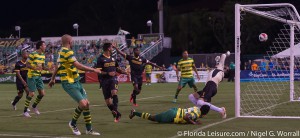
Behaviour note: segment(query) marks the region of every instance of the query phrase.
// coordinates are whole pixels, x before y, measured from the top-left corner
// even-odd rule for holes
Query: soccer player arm
[[[44,62],[42,65],[42,69],[48,71],[49,71],[49,68],[45,66]]]
[[[180,80],[179,76],[179,72],[180,70],[181,69],[177,68],[176,71],[177,80],[179,81]]]
[[[27,87],[27,83],[26,82],[22,77],[20,73],[20,65],[19,67],[16,63],[15,68],[16,76],[19,78],[24,86]]]
[[[198,81],[200,81],[200,77],[197,71],[197,69],[194,63],[194,61],[192,67],[197,76]]]
[[[190,118],[192,118],[190,114],[188,112],[183,119],[188,123],[191,124],[197,125],[201,124],[200,121],[194,121]]]
[[[59,67],[60,66],[56,65],[53,73],[50,81],[48,85],[51,89],[52,85],[53,87],[55,83],[55,76],[57,75]]]
[[[78,62],[78,61],[74,61],[76,62],[73,62],[73,65],[80,70],[87,71],[95,72],[101,74],[101,70],[92,68],[84,65]]]
[[[166,70],[164,68],[159,66],[154,63],[149,61],[150,60],[145,60],[145,63],[148,64],[152,65],[153,66],[161,69],[162,70]]]
[[[114,47],[117,52],[118,53],[126,59],[126,54],[123,52],[118,48],[117,48],[115,44],[111,45]]]

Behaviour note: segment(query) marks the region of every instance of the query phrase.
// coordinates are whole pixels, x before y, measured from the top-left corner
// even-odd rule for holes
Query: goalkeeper
[[[207,81],[203,90],[199,91],[189,95],[189,99],[192,103],[200,108],[201,107],[205,105],[211,106],[210,107],[210,109],[217,112],[221,115],[222,118],[226,118],[226,111],[225,107],[222,107],[220,108],[212,104],[211,103],[211,98],[216,95],[217,91],[218,84],[221,82],[224,77],[224,71],[223,73],[224,67],[224,65],[226,57],[230,55],[230,54],[229,50],[226,54],[222,54],[221,57],[219,56],[216,57],[216,63],[217,61],[216,69],[211,70],[208,74],[208,76]]]
[[[197,119],[201,118],[207,114],[209,112],[210,108],[208,105],[205,105],[200,108],[196,107],[197,106],[184,109],[180,108],[172,108],[164,112],[154,115],[144,112],[138,112],[133,109],[132,109],[130,114],[129,117],[131,119],[135,116],[141,117],[141,118],[149,120],[160,123],[166,123],[185,124],[195,124],[193,125],[201,124],[199,120],[197,122]]]

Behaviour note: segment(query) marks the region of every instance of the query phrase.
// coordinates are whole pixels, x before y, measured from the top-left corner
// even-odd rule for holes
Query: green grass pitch
[[[93,129],[100,132],[102,137],[165,137],[176,137],[179,131],[189,131],[198,130],[206,133],[206,138],[208,131],[229,132],[242,132],[255,131],[263,133],[265,131],[295,131],[300,129],[300,124],[298,119],[262,119],[234,118],[234,83],[222,82],[219,87],[217,95],[212,100],[213,104],[220,107],[225,106],[227,110],[227,120],[220,117],[216,112],[210,111],[206,117],[202,119],[202,125],[160,124],[156,123],[136,117],[132,119],[127,118],[132,107],[129,101],[129,96],[132,90],[132,85],[128,83],[119,85],[119,109],[122,114],[121,122],[115,124],[111,113],[104,103],[102,92],[98,88],[98,84],[83,84],[84,88],[86,89],[91,106],[92,121]],[[46,88],[46,95],[38,106],[41,113],[39,116],[32,114],[32,118],[25,118],[21,116],[24,104],[24,96],[17,105],[17,111],[12,110],[10,103],[16,95],[17,92],[14,84],[0,84],[0,137],[79,137],[73,135],[67,124],[72,117],[73,112],[77,104],[63,90],[60,84],[56,84],[52,89]],[[176,83],[167,83],[165,84],[153,84],[150,86],[143,85],[142,93],[138,97],[138,102],[139,106],[135,108],[138,111],[144,111],[152,114],[159,113],[173,107],[181,107],[183,108],[193,106],[188,99],[188,95],[194,90],[190,88],[184,88],[181,92],[179,98],[178,103],[172,103],[173,98],[177,85]],[[85,132],[84,122],[82,116],[78,119],[78,126],[81,132]],[[198,89],[203,89],[203,83],[197,83]],[[258,136],[247,136],[250,138],[258,138]],[[87,137],[84,133],[81,137]],[[294,110],[300,110],[299,108]]]

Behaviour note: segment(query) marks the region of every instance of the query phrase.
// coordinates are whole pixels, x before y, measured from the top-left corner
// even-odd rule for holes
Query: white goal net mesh
[[[270,38],[266,41],[271,41],[270,45],[268,45],[266,51],[261,59],[252,60],[252,63],[247,63],[254,65],[249,68],[250,70],[241,70],[240,85],[240,116],[257,117],[300,117],[300,49],[300,30],[298,25],[296,24],[294,28],[294,46],[293,51],[295,55],[294,60],[294,79],[290,80],[290,69],[291,61],[290,57],[291,53],[290,45],[291,35],[290,21],[299,22],[298,13],[292,8],[288,6],[269,6],[241,7],[240,20],[241,44],[240,46],[242,50],[243,47],[252,46],[244,42],[254,37],[249,37],[247,30],[247,21],[249,21],[248,16],[253,16],[249,19],[263,18],[268,26],[268,22],[270,22],[277,22],[277,26],[272,28],[277,28],[279,29],[270,31],[275,34],[268,34]],[[256,68],[254,63],[258,64],[258,70],[251,70]],[[258,41],[258,34],[254,33],[257,39],[252,41]],[[265,45],[263,41],[261,45]],[[275,24],[270,23],[271,26]]]

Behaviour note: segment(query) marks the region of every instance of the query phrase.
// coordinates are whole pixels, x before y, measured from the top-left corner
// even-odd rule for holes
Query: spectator
[[[151,46],[155,44],[155,41],[153,39],[150,43],[150,47]]]
[[[271,58],[268,64],[269,68],[269,70],[273,71],[271,70],[274,70],[274,64],[272,59]]]
[[[167,71],[173,71],[174,69],[173,68],[173,64],[169,64],[171,65],[167,68]]]
[[[261,71],[266,71],[266,60],[264,58],[261,62],[259,67]]]
[[[253,60],[251,67],[252,72],[253,71],[257,71],[258,70],[258,66]]]
[[[160,75],[158,78],[158,81],[156,82],[161,83],[166,83],[166,81],[165,72],[164,72],[161,74]]]
[[[229,71],[228,82],[230,82],[230,81],[234,82],[235,72],[235,65],[232,61],[229,66]]]
[[[83,54],[84,52],[82,47],[80,47],[77,52],[79,54]]]
[[[131,47],[135,47],[136,45],[136,41],[134,37],[132,37],[131,42],[130,48]]]

